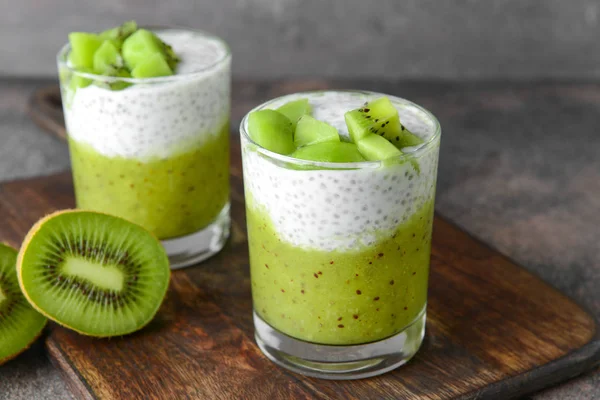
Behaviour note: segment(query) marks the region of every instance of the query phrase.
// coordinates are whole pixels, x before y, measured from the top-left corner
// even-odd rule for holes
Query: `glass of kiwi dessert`
[[[356,379],[378,375],[406,363],[418,350],[424,337],[434,201],[441,128],[435,117],[422,107],[401,98],[363,91],[322,91],[293,94],[274,99],[253,109],[240,124],[251,278],[256,340],[262,351],[275,363],[302,374],[327,379]]]
[[[77,208],[109,213],[124,218],[145,227],[161,240],[167,251],[172,268],[188,266],[207,258],[221,250],[229,234],[229,135],[231,56],[228,47],[221,39],[199,31],[184,29],[144,29],[129,21],[118,27],[99,33],[74,32],[69,35],[69,42],[57,55],[64,113],[69,142]]]

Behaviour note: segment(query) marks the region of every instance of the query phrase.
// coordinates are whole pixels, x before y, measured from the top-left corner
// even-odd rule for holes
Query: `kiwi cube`
[[[300,147],[323,142],[339,142],[340,140],[338,132],[336,128],[325,122],[316,119],[309,115],[303,115],[298,121],[294,136],[294,143],[296,147]]]
[[[150,55],[145,59],[137,64],[135,68],[131,72],[131,76],[135,78],[148,78],[155,77],[168,76],[173,74],[170,68],[165,59],[160,53],[155,53]]]
[[[105,75],[110,75],[111,68],[112,69],[118,68],[122,66],[122,59],[120,55],[119,51],[112,41],[106,39],[94,54],[93,61],[93,68],[95,73]]]
[[[383,160],[398,156],[402,154],[402,152],[386,139],[380,136],[373,134],[369,134],[357,142],[357,148],[365,159],[370,161]]]
[[[294,131],[296,129],[297,123],[302,116],[307,115],[311,115],[312,109],[307,98],[303,98],[288,102],[276,109],[288,118],[292,122]]]
[[[355,144],[344,142],[323,142],[299,148],[289,156],[299,159],[321,162],[332,162],[337,163],[358,162],[365,161],[365,159],[361,154]]]
[[[125,62],[131,71],[138,65],[154,54],[158,54],[165,59],[164,47],[158,37],[150,31],[143,29],[139,29],[125,40],[122,47],[122,55]]]
[[[71,48],[69,55],[69,60],[73,67],[78,69],[83,68],[93,68],[94,60],[94,54],[98,48],[102,45],[102,40],[98,35],[90,33],[80,32],[74,32],[68,35]]]
[[[382,97],[372,101],[368,103],[362,108],[363,112],[367,113],[371,115],[375,118],[380,117],[397,115],[398,111],[391,102],[388,97]]]
[[[75,90],[79,88],[84,88],[92,84],[92,79],[86,77],[81,75],[80,72],[92,73],[92,71],[87,69],[83,69],[82,71],[78,71],[73,73],[70,79],[69,84],[69,89],[71,90]]]
[[[120,49],[125,39],[135,32],[137,29],[137,22],[133,21],[127,21],[118,27],[112,28],[104,31],[99,34],[100,38],[104,40],[111,40],[116,47]]]
[[[132,85],[130,83],[122,81],[116,81],[111,83],[110,84],[110,88],[113,90],[122,90]],[[123,68],[119,69],[115,74],[116,77],[131,78],[131,75],[127,69]]]
[[[248,133],[254,142],[268,150],[285,155],[292,153],[295,149],[293,138],[293,130],[292,123],[285,115],[275,110],[265,109],[250,113],[248,117]]]
[[[173,71],[175,70],[177,65],[180,61],[180,59],[176,54],[171,46],[163,42],[162,42],[164,49],[166,60],[169,66]]]
[[[344,118],[349,132],[350,138],[355,144],[370,133],[370,128],[372,125],[372,120],[365,118],[364,114],[358,110],[353,110],[345,113]]]

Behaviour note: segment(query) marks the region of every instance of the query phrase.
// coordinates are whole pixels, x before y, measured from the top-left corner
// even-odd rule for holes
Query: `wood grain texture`
[[[95,340],[82,337],[58,327],[52,327],[47,343],[51,358],[62,371],[73,393],[82,398],[343,398],[370,399],[386,398],[461,399],[488,398],[507,399],[531,392],[578,374],[600,362],[600,344],[593,319],[571,301],[529,273],[439,217],[435,220],[427,332],[423,348],[407,366],[381,377],[353,382],[333,382],[301,377],[276,368],[254,346],[245,233],[239,145],[234,142],[232,158],[233,235],[223,253],[199,266],[174,273],[168,299],[153,324],[138,334],[115,340]],[[0,185],[0,212],[6,223],[0,227],[0,238],[18,244],[29,226],[44,213],[73,205],[70,174]],[[234,116],[239,116],[261,100],[288,92],[328,87],[329,82],[311,81],[276,85],[238,84],[234,92]],[[37,122],[56,133],[64,132],[55,90],[33,98],[30,111],[40,110]]]
[[[105,340],[88,338],[56,326],[52,327],[47,340],[48,352],[78,398],[121,399],[152,398],[254,399],[325,398],[372,399],[387,398],[432,399],[510,398],[533,391],[584,371],[600,360],[600,346],[593,319],[573,302],[531,274],[437,216],[435,221],[426,341],[416,357],[406,366],[380,377],[352,382],[334,382],[302,377],[280,369],[265,358],[254,343],[253,334],[239,149],[235,142],[233,146],[233,236],[221,253],[199,266],[174,272],[168,297],[155,320],[144,330],[128,337]],[[0,187],[0,212],[5,222],[0,229],[0,239],[18,245],[31,224],[40,217],[54,210],[74,206],[70,173],[5,184]]]

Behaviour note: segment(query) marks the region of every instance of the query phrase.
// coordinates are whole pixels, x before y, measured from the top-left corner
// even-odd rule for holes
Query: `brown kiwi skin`
[[[46,318],[46,321],[40,330],[37,335],[32,338],[31,342],[24,347],[18,352],[7,357],[3,359],[0,359],[0,366],[14,359],[30,348],[32,344],[36,342],[43,333],[47,324],[48,320]],[[10,244],[6,242],[0,242],[2,244],[16,251],[18,250]],[[29,301],[25,295],[24,295],[30,305],[35,308]]]
[[[91,210],[79,209],[64,209],[49,214],[42,218],[34,224],[24,239],[17,258],[17,274],[20,287],[24,295],[33,308],[43,315],[57,324],[82,335],[100,338],[106,338],[112,336],[96,335],[80,331],[59,321],[56,320],[42,310],[35,304],[31,300],[23,285],[22,272],[22,264],[25,251],[34,236],[45,222],[50,219],[59,215],[70,213],[89,212],[115,217],[116,216]],[[130,334],[141,330],[149,324],[154,319],[160,308],[160,305],[157,309],[155,314],[143,325],[135,331],[129,332],[124,335]],[[132,222],[131,223],[143,229],[159,241],[159,239],[151,232],[139,225]],[[171,271],[169,268],[169,283],[171,278]]]

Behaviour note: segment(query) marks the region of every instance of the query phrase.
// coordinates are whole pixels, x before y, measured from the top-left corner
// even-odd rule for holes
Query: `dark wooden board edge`
[[[554,361],[526,372],[503,380],[487,386],[481,390],[459,397],[459,399],[511,399],[530,394],[553,385],[557,384],[586,372],[595,367],[600,365],[600,333],[598,329],[600,321],[590,314],[588,310],[567,296],[561,293],[580,308],[594,320],[596,332],[592,340],[582,347]],[[64,126],[59,87],[54,85],[41,88],[34,92],[28,104],[28,113],[35,123],[45,131],[61,139],[66,141],[66,132]],[[89,388],[84,379],[71,364],[59,345],[51,341],[47,341],[47,348],[51,356],[51,360],[61,371],[70,389],[84,399],[94,399],[91,388]],[[491,249],[495,252],[501,254],[498,250],[472,235],[453,221],[436,212],[437,217],[445,220],[478,241],[482,245]],[[521,265],[508,257],[504,256],[512,263],[523,268]],[[533,272],[527,271],[539,279],[544,280]],[[555,290],[559,291],[549,284]]]
[[[88,385],[84,377],[79,374],[77,370],[72,364],[69,359],[61,349],[59,344],[54,341],[47,338],[45,342],[45,347],[48,352],[48,357],[54,367],[58,369],[63,379],[71,393],[75,398],[85,400],[95,400],[98,398],[94,396],[92,388]]]
[[[493,400],[514,399],[537,392],[576,377],[591,370],[595,367],[600,365],[600,342],[597,332],[595,338],[579,349],[570,353],[563,357],[537,368],[531,370],[527,372],[487,386],[482,390],[464,396],[461,400],[489,399]],[[598,324],[596,321],[596,329]]]

